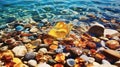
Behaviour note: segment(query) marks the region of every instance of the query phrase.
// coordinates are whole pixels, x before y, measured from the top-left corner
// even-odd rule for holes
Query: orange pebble
[[[53,50],[56,50],[58,47],[58,45],[50,45],[50,47],[49,48]]]
[[[76,63],[80,63],[85,62],[82,58],[76,58],[75,61]]]
[[[74,67],[81,67],[80,64],[75,64]]]
[[[64,64],[65,59],[65,55],[61,53],[60,53],[56,55],[55,60],[58,62],[63,62]]]
[[[45,44],[48,44],[49,45],[53,43],[53,39],[51,38],[47,38],[43,40]]]
[[[63,64],[55,64],[54,67],[64,67]]]

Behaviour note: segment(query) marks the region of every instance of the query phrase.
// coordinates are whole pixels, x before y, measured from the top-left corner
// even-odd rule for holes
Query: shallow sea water
[[[39,21],[43,19],[47,19],[51,22],[58,20],[62,20],[71,21],[75,19],[77,19],[81,16],[86,16],[88,14],[93,14],[99,18],[103,18],[108,19],[108,20],[113,18],[117,20],[119,23],[120,19],[120,4],[119,0],[0,0],[0,23],[9,23],[17,19],[21,19],[30,18],[30,17],[36,21]],[[93,20],[87,20],[89,21],[85,21],[88,22],[95,21]],[[97,21],[99,22],[99,20],[94,20]]]

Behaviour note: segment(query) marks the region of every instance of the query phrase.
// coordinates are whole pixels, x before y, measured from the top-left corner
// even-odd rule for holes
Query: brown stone
[[[118,41],[114,40],[108,40],[106,43],[107,46],[111,49],[115,49],[119,48],[120,45]]]
[[[93,35],[98,37],[103,36],[104,32],[104,28],[100,26],[96,25],[93,26],[88,30],[88,34],[89,33]]]
[[[114,63],[120,59],[120,53],[116,51],[109,49],[105,49],[107,50],[103,50],[102,54],[103,52],[103,56],[104,54],[106,58],[110,63]]]

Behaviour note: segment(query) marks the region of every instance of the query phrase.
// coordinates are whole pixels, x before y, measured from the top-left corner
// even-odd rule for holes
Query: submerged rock
[[[34,25],[30,30],[30,32],[34,33],[38,32],[38,27],[37,29]]]
[[[89,33],[94,36],[99,37],[104,35],[104,28],[100,26],[96,25],[92,26],[88,31],[88,33]]]
[[[23,26],[19,25],[18,26],[17,25],[15,29],[17,30],[15,31],[21,31],[25,28]]]

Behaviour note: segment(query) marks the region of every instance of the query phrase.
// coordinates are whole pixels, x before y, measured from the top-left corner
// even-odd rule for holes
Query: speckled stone
[[[25,54],[24,59],[25,60],[27,60],[34,59],[36,55],[34,52],[29,52]]]

